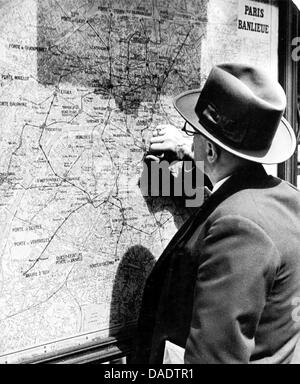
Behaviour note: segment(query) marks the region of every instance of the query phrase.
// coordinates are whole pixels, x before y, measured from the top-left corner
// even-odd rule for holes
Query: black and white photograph
[[[300,158],[298,154],[300,139],[300,0],[0,0],[0,365],[91,365],[99,367],[99,378],[104,381],[199,380],[199,365],[300,365]]]

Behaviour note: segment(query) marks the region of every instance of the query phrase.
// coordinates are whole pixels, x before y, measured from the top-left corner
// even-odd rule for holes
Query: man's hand
[[[190,159],[191,161],[193,158],[193,139],[189,137],[177,128],[171,125],[159,125],[155,130],[152,137],[150,141],[150,146],[149,151],[145,157],[149,159],[154,158],[164,159],[170,161],[178,161]]]

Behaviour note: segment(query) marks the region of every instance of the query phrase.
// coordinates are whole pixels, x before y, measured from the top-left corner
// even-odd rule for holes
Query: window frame
[[[298,136],[299,129],[298,106],[298,90],[299,86],[298,82],[299,78],[298,67],[298,63],[292,59],[292,51],[294,48],[292,45],[293,38],[300,36],[299,29],[299,12],[295,5],[292,1],[279,0],[279,36],[278,63],[279,81],[285,90],[287,97],[287,107],[285,112],[285,116],[295,130],[296,136]],[[286,162],[278,165],[278,177],[287,181],[297,186],[298,168],[298,146],[296,152],[293,157]]]

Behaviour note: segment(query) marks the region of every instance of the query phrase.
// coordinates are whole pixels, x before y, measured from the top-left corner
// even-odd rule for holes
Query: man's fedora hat
[[[288,160],[296,150],[296,140],[294,132],[289,123],[282,117],[286,106],[286,96],[280,84],[263,71],[257,68],[240,64],[223,64],[213,67],[202,90],[198,89],[183,93],[174,99],[174,106],[186,121],[197,131],[221,147],[237,156],[259,163],[270,164],[277,164]]]

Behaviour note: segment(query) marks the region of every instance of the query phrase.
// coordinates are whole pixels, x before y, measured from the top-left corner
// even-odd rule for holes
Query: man
[[[157,262],[146,283],[140,315],[136,363],[162,363],[166,346],[173,345],[184,348],[184,362],[197,364],[216,363],[288,363],[295,359],[294,352],[300,333],[300,322],[293,316],[294,304],[300,296],[300,192],[287,182],[267,175],[262,165],[280,163],[291,157],[295,150],[296,142],[292,128],[282,116],[286,105],[285,95],[280,85],[259,69],[245,65],[225,64],[213,68],[202,91],[194,89],[175,98],[174,106],[194,131],[194,161],[203,161],[205,171],[213,185],[213,193],[179,230]]]

